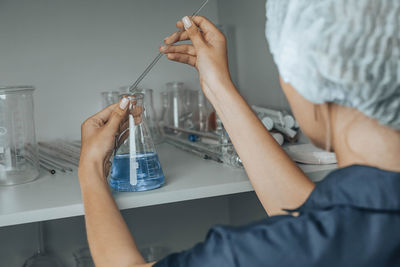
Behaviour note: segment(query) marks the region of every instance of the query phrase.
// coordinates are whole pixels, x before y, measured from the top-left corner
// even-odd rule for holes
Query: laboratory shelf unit
[[[145,192],[123,193],[113,193],[120,209],[128,209],[162,204],[190,200],[254,191],[243,169],[233,168],[213,161],[205,160],[186,152],[177,149],[167,144],[162,144],[157,148],[166,179],[165,185],[158,189]],[[52,175],[43,172],[40,178],[33,182],[16,186],[0,187],[0,227],[20,224],[78,216],[84,213],[76,169],[73,173],[59,173]],[[313,181],[320,180],[330,171],[337,167],[334,165],[302,165],[301,167]]]

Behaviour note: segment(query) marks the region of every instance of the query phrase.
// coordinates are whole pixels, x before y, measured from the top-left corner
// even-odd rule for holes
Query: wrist
[[[238,93],[236,88],[230,78],[222,78],[213,82],[212,84],[203,86],[203,91],[204,93],[210,101],[211,103],[215,104],[219,102],[219,100],[224,100],[229,94],[234,93]]]
[[[98,182],[106,184],[106,177],[103,164],[97,162],[81,160],[79,164],[78,171],[78,176],[81,184],[90,183],[96,183]]]

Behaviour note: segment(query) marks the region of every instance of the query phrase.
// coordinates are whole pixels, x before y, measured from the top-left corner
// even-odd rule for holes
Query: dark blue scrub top
[[[253,267],[262,266],[323,266],[353,266],[400,266],[400,173],[396,173],[365,166],[353,166],[337,170],[328,175],[325,180],[318,184],[306,202],[296,210],[301,214],[297,217],[289,215],[271,217],[243,227],[237,227],[215,226],[209,232],[205,241],[186,251],[169,256],[157,263],[155,267],[170,266],[178,267],[245,266]]]

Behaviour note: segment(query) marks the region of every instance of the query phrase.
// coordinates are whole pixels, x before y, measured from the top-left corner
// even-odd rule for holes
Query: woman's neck
[[[344,108],[341,110],[337,110],[332,117],[332,144],[338,160],[339,167],[344,167],[357,164],[371,166],[390,171],[400,172],[400,132],[380,124],[375,120],[371,119],[364,115],[353,109]]]

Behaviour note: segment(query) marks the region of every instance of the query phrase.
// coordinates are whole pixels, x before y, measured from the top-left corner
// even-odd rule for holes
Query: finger
[[[107,161],[104,165],[104,173],[106,179],[108,176],[109,176],[112,165],[113,164],[109,161]]]
[[[127,98],[123,98],[119,103],[119,104],[115,106],[111,113],[109,120],[106,125],[105,130],[109,132],[112,136],[116,135],[119,129],[120,125],[126,117],[128,113],[127,110],[128,110],[128,106],[130,102]]]
[[[118,104],[118,102],[107,107],[101,111],[97,113],[88,119],[89,120],[99,120],[103,122],[104,125],[109,119],[114,109]]]
[[[135,125],[137,125],[141,123],[142,121],[142,116],[136,116],[138,117],[134,117],[134,121]]]
[[[131,110],[131,114],[133,115],[134,120],[134,124],[137,125],[141,123],[142,121],[143,107],[141,106],[136,106]]]
[[[117,142],[117,147],[119,148],[129,136],[129,129],[127,129],[123,132],[122,133]]]
[[[196,64],[196,58],[195,56],[191,56],[186,54],[174,53],[169,53],[168,55],[167,53],[167,58],[170,60],[186,64],[193,66],[197,65]]]
[[[190,18],[192,19],[192,20],[196,26],[200,28],[200,31],[204,33],[205,35],[212,34],[217,34],[223,35],[220,31],[216,25],[206,18],[201,16],[195,16]],[[182,21],[177,21],[176,26],[180,31],[174,33],[164,39],[164,43],[168,45],[170,45],[177,42],[189,40],[190,39],[188,34],[185,30],[184,25]]]
[[[205,17],[199,16],[193,16],[195,17],[190,17],[194,23],[200,30],[202,32],[205,34],[216,33],[220,33],[222,34],[218,28],[218,27]],[[184,25],[182,21],[178,21],[175,26],[182,31],[182,36],[180,36],[179,41],[181,41],[188,40],[188,36],[183,33],[185,33],[185,29]]]
[[[189,40],[189,36],[188,36],[187,32],[183,31],[178,31],[180,32],[176,32],[165,38],[164,41],[165,44],[168,45],[174,44],[174,43],[182,41]]]
[[[193,45],[188,44],[184,44],[182,45],[164,46],[160,47],[160,52],[162,52],[165,54],[172,53],[176,53],[187,54],[192,56],[196,56],[196,51]]]
[[[117,136],[119,136],[125,131],[129,128],[129,123],[128,116],[125,121],[120,124],[119,130],[117,134]]]
[[[182,20],[184,27],[190,38],[194,46],[197,48],[201,47],[205,45],[205,42],[203,38],[202,34],[199,30],[196,24],[187,16],[185,16]]]
[[[131,109],[130,113],[135,117],[137,117],[141,115],[142,114],[143,108],[142,106],[135,106]]]
[[[201,16],[195,16],[190,18],[192,19],[192,20],[196,26],[200,28],[200,30],[206,34],[209,33],[220,32],[220,29],[219,31],[218,27],[205,17]]]

